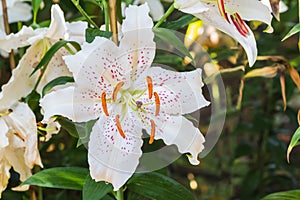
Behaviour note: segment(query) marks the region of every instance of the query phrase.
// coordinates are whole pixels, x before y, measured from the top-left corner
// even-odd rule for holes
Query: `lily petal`
[[[67,28],[65,21],[63,12],[57,3],[51,7],[51,22],[49,28],[47,32],[46,37],[53,39],[58,39],[56,40],[63,38],[63,40],[66,36]]]
[[[85,31],[88,26],[88,23],[86,22],[79,21],[77,22],[71,22],[73,23],[66,22],[67,32],[68,36],[68,40],[75,41],[79,43],[79,44],[83,44],[85,41]]]
[[[6,135],[7,134],[9,129],[4,120],[0,118],[0,149],[3,148],[4,148],[9,145],[9,141]],[[0,156],[0,160],[2,159]]]
[[[9,171],[11,167],[11,165],[4,159],[5,160],[1,160],[0,165],[0,181],[1,179],[0,184],[0,197],[1,199],[2,190],[3,192],[6,188],[8,183],[8,181],[10,177],[10,173]],[[4,154],[4,150],[0,150],[0,154]]]
[[[164,12],[164,9],[162,3],[161,4],[160,0],[135,0],[134,3],[134,5],[144,4],[146,1],[150,9],[150,15],[151,15],[153,20],[156,21],[161,20],[159,19],[163,16]]]
[[[67,117],[72,120],[78,122],[82,122],[87,121],[98,118],[102,113],[101,101],[101,97],[97,99],[90,98],[90,96],[85,96],[81,94],[87,90],[75,88],[74,85],[66,88],[51,92],[44,97],[40,102],[40,104],[44,112],[44,117],[43,121],[49,121],[50,118],[55,115],[61,115]]]
[[[262,1],[254,0],[250,0],[252,1],[246,0],[226,0],[226,11],[230,14],[238,13],[241,17],[241,18],[245,20],[250,21],[254,20],[263,22],[269,25],[268,33],[272,33],[273,29],[271,25],[272,20],[272,16],[271,12],[268,7],[261,2]]]
[[[181,116],[169,116],[169,119],[164,121],[164,123],[160,123],[155,120],[156,124],[163,124],[157,128],[157,132],[155,138],[156,139],[162,139],[166,145],[176,144],[180,153],[188,153],[191,155],[187,157],[192,165],[199,165],[198,154],[204,149],[204,145],[205,139],[199,129],[193,126],[192,122]]]
[[[193,112],[210,104],[203,96],[201,87],[203,87],[202,77],[201,75],[203,70],[199,69],[189,72],[176,72],[168,70],[163,69],[160,67],[152,67],[145,73],[152,78],[153,86],[153,90],[158,94],[161,103],[160,108],[168,114],[175,115],[182,115]],[[154,101],[148,98],[148,93],[146,93],[140,98],[144,104],[149,104]],[[145,78],[142,78],[136,82],[136,87],[145,87]],[[153,105],[151,109],[155,110],[155,105]]]
[[[198,0],[175,0],[174,8],[175,7],[177,9],[181,10],[181,11],[186,13],[195,14],[207,11],[208,9],[209,11],[209,7],[205,5],[205,4]]]
[[[245,25],[249,31],[249,32],[245,37],[241,35],[234,25],[230,18],[229,17],[230,23],[227,22],[220,14],[215,4],[210,3],[206,3],[207,7],[209,7],[208,11],[202,12],[201,8],[198,12],[195,8],[192,13],[197,17],[202,20],[206,23],[211,25],[224,32],[234,38],[242,45],[246,52],[248,58],[249,64],[251,67],[255,63],[257,55],[257,51],[256,42],[253,33],[249,27],[245,24]],[[192,9],[194,8],[189,8]]]
[[[28,48],[25,54],[20,61],[16,69],[13,70],[11,78],[8,83],[2,86],[2,91],[0,94],[0,110],[9,108],[15,101],[19,99],[28,95],[32,90],[35,84],[38,74],[38,72],[31,77],[29,76],[33,70],[40,60],[42,55],[42,47],[44,43],[40,42]]]
[[[11,23],[21,21],[26,21],[30,20],[32,16],[31,11],[32,11],[32,7],[28,4],[21,2],[16,2],[11,8],[8,4],[8,19],[9,23]],[[2,11],[2,7],[1,5],[1,9]]]
[[[31,169],[36,164],[41,166],[42,167],[43,166],[40,157],[37,144],[37,129],[35,116],[27,104],[23,103],[18,103],[11,107],[12,111],[13,110],[6,119],[8,122],[19,135],[24,138],[25,148],[25,152],[23,153],[24,163]]]
[[[92,130],[89,143],[88,160],[89,161],[91,177],[97,181],[104,181],[112,183],[115,191],[122,187],[135,171],[138,165],[138,161],[142,154],[141,148],[143,141],[141,138],[142,132],[137,119],[129,112],[120,122],[126,137],[124,139],[118,131],[115,118],[114,119],[115,113],[110,117],[103,116],[97,121]]]
[[[121,52],[119,59],[126,69],[132,69],[131,74],[131,80],[136,80],[139,76],[144,71],[150,67],[155,55],[156,46],[153,40],[154,38],[154,34],[152,30],[153,24],[152,20],[148,14],[149,12],[149,8],[146,3],[140,6],[130,6],[126,9],[125,13],[126,17],[122,25],[122,29],[123,37],[120,42],[120,46]]]

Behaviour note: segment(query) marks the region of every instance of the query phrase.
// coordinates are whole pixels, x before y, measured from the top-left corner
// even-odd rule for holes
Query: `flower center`
[[[247,28],[246,24],[242,19],[238,13],[235,13],[230,15],[230,18],[232,22],[238,31],[242,36],[246,37],[249,32],[248,28]],[[230,22],[228,18],[228,15],[225,9],[225,5],[224,0],[217,0],[217,4],[221,15],[229,24]]]
[[[149,114],[145,108],[147,106],[155,104],[155,109],[154,116],[158,116],[160,112],[160,98],[158,93],[153,91],[153,84],[151,76],[146,76],[147,89],[139,90],[126,89],[122,89],[125,83],[122,81],[116,84],[112,93],[111,99],[107,99],[106,92],[102,92],[101,97],[101,101],[103,113],[107,116],[109,116],[108,106],[106,105],[109,103],[116,104],[122,104],[122,116],[125,117],[128,107],[135,113],[137,117],[141,119],[142,122],[145,122],[140,112],[149,115]],[[124,130],[122,127],[122,118],[118,113],[115,117],[115,121],[117,129],[119,133],[122,138],[127,138]],[[151,131],[150,137],[149,144],[153,143],[155,135],[155,123],[153,119],[150,119]],[[145,94],[145,92],[148,92],[148,98],[150,101],[154,95],[154,100],[146,103],[138,99]],[[122,94],[119,97],[118,94]]]

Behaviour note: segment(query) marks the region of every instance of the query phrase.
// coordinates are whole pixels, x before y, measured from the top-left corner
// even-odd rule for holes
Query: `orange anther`
[[[108,109],[107,109],[106,94],[104,91],[101,96],[101,99],[103,111],[107,117],[108,115],[109,117]]]
[[[116,124],[119,134],[120,132],[121,137],[125,138],[126,137],[120,123],[119,119],[119,115],[116,115],[115,120],[116,120]]]
[[[148,89],[149,99],[151,99],[153,94],[153,87],[152,78],[149,76],[146,77],[146,78],[148,86]]]
[[[117,97],[117,95],[120,89],[124,84],[123,80],[122,82],[120,82],[115,86],[112,97],[113,102],[115,102]]]
[[[154,142],[155,132],[155,124],[154,120],[151,119],[150,121],[151,123],[151,133],[149,141],[149,144],[152,144]]]
[[[229,20],[227,14],[225,10],[224,0],[218,0],[217,3],[221,16],[229,23],[231,22]]]
[[[155,116],[159,116],[158,115],[160,111],[160,99],[158,94],[156,93],[158,92],[154,92],[155,102],[156,105]]]
[[[15,132],[14,135],[16,136],[24,142],[25,142],[25,138],[18,132]]]

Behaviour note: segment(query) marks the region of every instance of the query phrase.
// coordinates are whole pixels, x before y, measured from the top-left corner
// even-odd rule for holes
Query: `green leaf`
[[[86,42],[90,43],[94,41],[92,40],[96,39],[94,38],[98,36],[101,37],[110,38],[112,36],[112,32],[104,31],[98,29],[88,28],[86,30]]]
[[[193,200],[195,199],[192,193],[183,186],[174,180],[164,175],[157,173],[153,172],[151,173],[141,174],[137,174],[135,175],[129,180],[127,185],[128,189],[136,193],[151,199],[160,200],[166,200],[164,199],[173,200],[183,199],[188,200]]]
[[[283,41],[287,39],[293,35],[299,32],[300,30],[300,23],[296,25],[287,33],[287,35],[281,40]]]
[[[57,120],[56,120],[62,127],[64,129],[72,136],[76,138],[80,138],[78,140],[77,147],[78,147],[82,144],[84,144],[88,142],[91,131],[96,121],[97,120],[91,120],[87,122],[73,122],[70,120],[66,118],[62,117],[57,117]]]
[[[23,184],[24,185],[28,184],[43,187],[53,188],[66,189],[78,190],[82,190],[86,177],[88,173],[88,169],[84,168],[76,167],[58,167],[56,168],[46,169],[35,174],[26,180]]]
[[[300,133],[300,127],[299,127],[294,134],[288,147],[287,154],[287,159],[289,163],[289,157],[292,150],[295,146],[299,145]]]
[[[59,77],[54,79],[45,85],[42,91],[42,96],[43,96],[48,92],[54,87],[58,85],[63,85],[70,82],[74,82],[74,81],[73,77],[65,76],[61,76],[63,77]]]
[[[33,15],[34,17],[33,16],[34,20],[34,24],[36,21],[35,22],[37,14],[37,13],[40,7],[40,5],[42,2],[42,0],[32,0]]]
[[[88,173],[85,182],[83,186],[83,200],[97,200],[101,199],[107,194],[113,190],[113,188],[111,184],[108,184],[103,181],[99,182],[95,182],[91,177]]]
[[[177,37],[174,31],[164,28],[154,28],[153,30],[155,34],[156,38],[156,43],[158,38],[168,43],[171,41],[172,41],[172,44],[174,47],[175,48],[185,56],[187,56],[193,60],[193,58],[187,49],[184,45],[182,41]]]
[[[261,199],[262,200],[291,200],[300,199],[300,190],[291,190],[289,191],[279,192],[271,194],[268,195]]]
[[[36,91],[32,91],[30,94],[25,97],[25,101],[33,111],[37,109],[38,108],[39,108],[40,93],[39,95]]]
[[[168,22],[163,23],[161,26],[161,27],[174,30],[177,30],[186,26],[192,22],[195,18],[193,15],[183,15],[182,17],[174,21]]]
[[[56,42],[47,52],[42,59],[39,64],[38,64],[30,75],[31,76],[38,70],[42,68],[44,65],[45,67],[47,66],[54,55],[60,48],[64,47],[68,48],[67,45],[68,43],[72,45],[77,51],[79,51],[81,47],[80,46],[77,42],[71,41],[59,40],[61,41]]]

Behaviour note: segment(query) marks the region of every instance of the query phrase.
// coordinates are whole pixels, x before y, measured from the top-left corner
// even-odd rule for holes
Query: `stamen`
[[[151,125],[151,133],[149,141],[149,144],[152,144],[154,142],[155,132],[155,124],[154,120],[150,119]]]
[[[108,115],[109,117],[108,109],[107,109],[106,94],[104,91],[101,96],[101,99],[103,111],[107,117]]]
[[[25,142],[25,140],[20,133],[16,132],[13,134],[15,135],[24,142]]]
[[[225,10],[224,0],[218,0],[217,2],[220,13],[223,18],[229,23],[231,22],[229,20],[227,14]]]
[[[149,99],[151,99],[153,94],[153,87],[152,78],[149,76],[147,76],[146,79],[147,79],[148,89]]]
[[[234,16],[236,17],[237,21],[240,25],[241,29],[243,30],[246,35],[247,33],[248,35],[249,31],[246,25],[245,24],[245,23],[237,12],[236,14],[235,12]]]
[[[113,102],[115,102],[117,97],[117,95],[120,89],[124,84],[124,82],[122,81],[120,82],[115,86],[112,97]]]
[[[248,34],[244,32],[244,31],[241,27],[239,23],[236,18],[237,17],[235,17],[232,15],[230,15],[230,17],[233,23],[239,32],[239,33],[245,37],[245,36]]]
[[[119,115],[116,115],[116,119],[115,117],[117,128],[121,136],[121,137],[125,138],[126,137],[120,123],[119,119]]]
[[[154,92],[155,101],[156,107],[155,116],[159,116],[158,115],[160,111],[160,99],[158,94],[156,93],[158,92]]]

